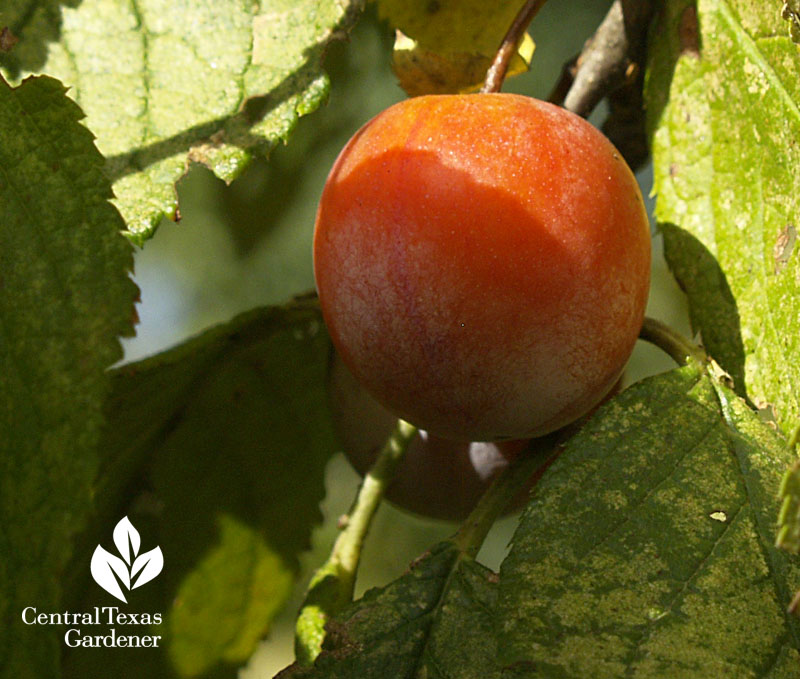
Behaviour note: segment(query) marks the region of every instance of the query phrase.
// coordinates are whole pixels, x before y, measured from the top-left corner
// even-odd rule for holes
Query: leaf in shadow
[[[119,336],[133,334],[134,300],[139,291],[129,277],[133,264],[132,247],[119,235],[125,224],[109,201],[112,193],[91,135],[80,122],[85,113],[67,96],[65,86],[51,77],[34,77],[13,89],[0,76],[0,517],[0,676],[19,679],[57,675],[61,636],[21,622],[20,612],[27,605],[54,611],[62,607],[62,576],[71,556],[73,539],[84,527],[92,503],[91,488],[98,471],[97,445],[103,424],[103,407],[109,388],[107,369],[122,356]],[[88,576],[90,550],[83,565]]]
[[[139,629],[139,633],[163,635],[161,649],[78,649],[68,654],[68,677],[114,676],[141,677],[145,671],[160,677],[232,677],[247,658],[289,596],[299,567],[298,554],[308,547],[311,528],[321,517],[318,505],[324,494],[323,474],[326,462],[336,448],[329,423],[325,387],[330,344],[314,302],[253,311],[154,358],[121,368],[115,378],[115,392],[108,409],[117,416],[107,430],[104,473],[98,486],[97,521],[83,541],[84,550],[110,529],[120,512],[129,513],[147,545],[156,542],[163,552],[163,572],[139,589],[157,562],[150,559],[129,597],[131,610],[163,612],[163,625]],[[98,589],[91,583],[76,582],[83,606],[99,605]]]
[[[713,381],[698,366],[692,365],[636,384],[599,409],[537,484],[498,576],[462,556],[447,542],[435,547],[398,580],[366,594],[328,624],[325,645],[313,667],[289,666],[278,679],[343,679],[353,677],[575,677],[635,678],[735,676],[793,676],[800,658],[800,623],[785,612],[795,584],[800,578],[800,563],[772,545],[777,488],[789,454],[782,442],[731,390]]]
[[[745,356],[741,335],[740,320],[735,299],[717,260],[708,250],[703,243],[690,233],[673,224],[663,223],[658,226],[664,238],[664,249],[665,257],[678,283],[688,296],[692,328],[701,334],[703,344],[708,352],[733,379],[738,394],[745,396],[744,362]]]
[[[494,622],[490,615],[496,600],[496,575],[470,558],[463,556],[451,542],[444,542],[437,545],[413,564],[407,573],[387,586],[369,591],[328,624],[323,650],[312,667],[290,666],[277,675],[276,679],[299,679],[433,676],[492,679],[500,676],[495,661]]]
[[[780,494],[782,503],[779,519],[779,531],[777,541],[779,547],[796,554],[800,553],[800,460],[795,460],[791,466],[786,472],[782,481]]]
[[[7,52],[0,51],[0,68],[4,69],[11,79],[15,79],[23,72],[31,73],[40,71],[47,60],[49,43],[58,41],[61,37],[62,19],[62,7],[78,7],[82,0],[5,0],[0,17],[0,28],[7,26],[17,40],[12,49]]]

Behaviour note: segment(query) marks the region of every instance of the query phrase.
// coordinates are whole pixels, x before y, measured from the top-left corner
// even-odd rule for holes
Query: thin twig
[[[518,13],[503,39],[492,63],[487,72],[484,84],[480,91],[482,93],[493,93],[500,92],[511,60],[529,24],[547,0],[528,0]]]
[[[373,466],[365,477],[349,514],[341,520],[342,531],[337,538],[328,559],[314,574],[299,613],[296,624],[295,649],[297,662],[302,665],[311,665],[320,652],[325,633],[324,627],[328,620],[344,608],[352,599],[358,565],[364,541],[373,517],[410,443],[417,434],[417,428],[399,419],[397,427],[379,454]]]
[[[512,499],[529,483],[538,481],[538,479],[561,452],[561,445],[568,436],[566,429],[540,438],[532,439],[527,448],[498,475],[480,499],[478,503],[453,537],[453,541],[466,556],[475,557],[491,527],[502,514]]]

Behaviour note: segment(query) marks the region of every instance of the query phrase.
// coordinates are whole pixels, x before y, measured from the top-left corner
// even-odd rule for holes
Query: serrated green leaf
[[[299,569],[298,554],[308,547],[311,529],[321,518],[318,505],[324,495],[323,473],[329,456],[337,450],[328,417],[325,384],[330,347],[318,309],[314,303],[296,303],[287,307],[255,310],[158,356],[121,368],[116,375],[103,448],[108,455],[97,491],[98,500],[96,528],[83,540],[87,554],[125,513],[158,542],[164,554],[164,570],[158,582],[131,593],[131,605],[165,614],[163,625],[155,633],[164,635],[163,649],[91,649],[70,652],[66,676],[164,677],[233,676],[268,630],[271,620],[286,602]],[[103,605],[104,593],[87,579],[74,586],[84,592],[80,607]],[[146,477],[145,489],[131,503],[126,488],[137,478]]]
[[[500,677],[494,662],[495,649],[491,612],[496,598],[495,574],[459,552],[452,542],[444,542],[434,547],[403,576],[385,587],[371,590],[328,624],[323,651],[310,669],[293,664],[278,675],[279,679],[397,677],[458,677],[462,679]]]
[[[739,677],[752,676],[795,677],[800,659],[800,623],[785,612],[800,577],[799,561],[773,547],[778,486],[789,459],[784,442],[729,390],[716,384],[692,365],[636,384],[606,405],[570,443],[537,486],[500,571],[498,618],[501,623],[500,654],[510,676],[539,677]]]
[[[71,553],[73,535],[82,528],[91,504],[91,487],[97,468],[96,447],[103,421],[102,406],[107,390],[106,368],[122,356],[118,336],[132,334],[136,289],[128,275],[133,263],[131,247],[119,234],[124,223],[109,201],[111,189],[102,171],[103,161],[88,132],[78,121],[84,116],[57,80],[45,77],[29,79],[14,90],[0,77],[0,366],[0,625],[0,675],[16,679],[53,676],[57,673],[60,640],[20,621],[24,606],[57,611],[61,600],[60,576]]]
[[[198,2],[194,0],[138,0],[126,4],[111,0],[83,0],[72,8],[54,1],[38,4],[16,0],[3,14],[20,40],[12,52],[0,55],[0,66],[13,77],[29,72],[45,72],[60,77],[87,114],[87,125],[96,136],[99,149],[107,158],[116,200],[133,240],[140,243],[151,235],[162,216],[178,217],[174,183],[183,175],[189,162],[202,162],[227,182],[237,177],[255,153],[265,153],[289,136],[299,117],[317,109],[327,96],[329,83],[319,64],[327,42],[350,27],[361,9],[362,0],[283,0]]]
[[[738,392],[747,394],[760,406],[773,405],[779,423],[791,429],[800,416],[797,384],[800,379],[800,363],[793,359],[800,351],[800,260],[796,243],[800,205],[800,147],[795,143],[800,133],[800,51],[790,40],[778,5],[768,7],[752,0],[701,0],[697,3],[677,0],[669,1],[653,36],[647,92],[647,106],[653,142],[657,219],[669,225],[664,230],[666,256],[679,282],[688,293],[693,324],[701,332],[707,349],[735,379]]]

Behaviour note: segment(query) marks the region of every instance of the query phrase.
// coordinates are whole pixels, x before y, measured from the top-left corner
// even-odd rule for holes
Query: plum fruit
[[[618,379],[632,351],[643,320],[650,277],[650,229],[637,180],[613,145],[590,123],[552,104],[513,94],[419,96],[391,106],[363,126],[342,150],[328,177],[318,209],[314,237],[314,272],[323,315],[336,349],[359,382],[385,409],[437,437],[466,442],[541,437],[578,419],[600,403]]]

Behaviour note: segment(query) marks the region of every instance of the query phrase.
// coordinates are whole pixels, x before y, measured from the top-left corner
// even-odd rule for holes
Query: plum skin
[[[539,437],[575,421],[599,403],[617,381],[631,353],[643,319],[649,287],[650,235],[648,219],[635,177],[611,143],[588,122],[552,104],[513,94],[421,96],[393,105],[364,125],[342,150],[329,175],[318,208],[314,238],[314,272],[323,315],[336,350],[362,385],[388,410],[436,436],[465,442]]]

